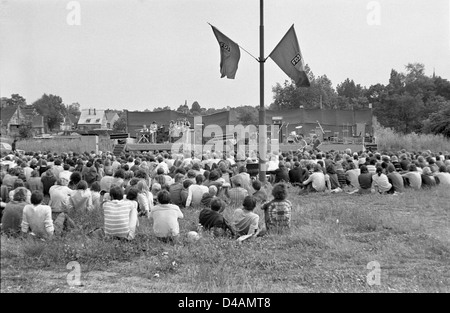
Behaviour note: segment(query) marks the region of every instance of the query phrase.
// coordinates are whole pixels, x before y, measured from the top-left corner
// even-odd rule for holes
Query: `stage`
[[[125,151],[156,151],[154,150],[163,151],[168,151],[172,149],[172,143],[158,143],[154,144],[150,143],[146,143],[132,144],[128,143],[125,147]],[[328,152],[332,150],[335,151],[343,151],[349,148],[352,152],[356,152],[365,151],[365,146],[362,144],[350,144],[325,142],[320,146],[320,150],[323,151]],[[297,151],[299,146],[295,144],[280,144],[279,147],[282,152]],[[195,147],[193,150],[195,151]]]

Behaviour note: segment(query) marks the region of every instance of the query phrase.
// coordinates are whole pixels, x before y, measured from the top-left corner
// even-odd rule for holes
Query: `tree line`
[[[430,76],[425,75],[425,66],[420,63],[410,63],[405,66],[405,72],[398,72],[392,68],[390,76],[388,85],[378,84],[366,87],[356,83],[353,79],[348,78],[334,88],[330,79],[325,75],[315,76],[307,64],[306,70],[312,86],[306,88],[302,87],[297,88],[294,82],[286,80],[283,84],[278,83],[272,87],[273,101],[267,109],[274,110],[287,110],[301,108],[311,109],[315,108],[352,110],[357,109],[372,108],[374,115],[382,126],[391,128],[400,133],[424,133],[441,134],[450,138],[450,82],[446,79],[436,75]],[[43,94],[43,96],[31,104],[38,114],[42,115],[50,131],[58,128],[67,114],[73,114],[77,119],[80,115],[80,103],[74,103],[66,106],[60,96]],[[244,125],[258,124],[259,117],[259,106],[243,105],[235,108],[238,120]],[[189,106],[186,101],[175,110],[191,116],[212,114],[228,110],[230,108],[203,108],[196,100]],[[9,98],[1,98],[1,106],[18,105],[27,106],[26,100],[18,94],[14,94]],[[117,112],[121,118],[112,126],[115,131],[125,131],[126,123],[124,110],[106,110]],[[171,110],[169,106],[157,107],[151,111]]]

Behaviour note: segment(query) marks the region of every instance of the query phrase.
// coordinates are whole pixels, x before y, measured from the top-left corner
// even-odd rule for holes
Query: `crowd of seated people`
[[[105,223],[95,232],[100,236],[133,240],[139,231],[139,220],[146,217],[152,221],[154,235],[163,242],[171,242],[179,236],[180,230],[178,220],[184,218],[185,210],[199,209],[199,222],[204,229],[211,230],[217,235],[235,237],[285,233],[289,231],[291,221],[292,199],[288,200],[288,189],[298,190],[299,197],[321,192],[357,194],[399,194],[408,190],[427,190],[441,186],[450,189],[450,153],[442,153],[401,151],[394,153],[352,152],[348,149],[344,151],[319,152],[315,154],[306,152],[272,153],[268,155],[267,163],[268,180],[263,183],[247,172],[246,164],[258,162],[256,153],[241,155],[230,152],[226,153],[210,152],[186,155],[162,151],[133,153],[124,153],[118,157],[109,152],[101,153],[32,153],[3,155],[1,166],[1,231],[14,236],[28,234],[46,240],[80,227],[72,220],[72,215],[95,211],[102,211]],[[260,212],[264,218],[260,219],[256,212]],[[225,219],[224,211],[229,213]]]

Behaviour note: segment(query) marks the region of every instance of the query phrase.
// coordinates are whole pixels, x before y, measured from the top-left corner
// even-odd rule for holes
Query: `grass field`
[[[103,222],[100,212],[74,218],[86,226],[63,237],[47,242],[25,239],[1,238],[1,292],[234,292],[450,292],[450,193],[443,188],[428,191],[410,192],[396,196],[332,194],[297,196],[293,187],[288,198],[294,203],[291,234],[250,239],[241,243],[225,238],[213,238],[205,232],[199,241],[192,243],[187,240],[186,233],[197,228],[199,210],[184,210],[185,218],[180,221],[181,237],[177,244],[165,244],[157,240],[152,233],[151,222],[141,217],[138,237],[132,243],[105,239],[91,239],[86,233]],[[81,267],[81,286],[69,286],[67,279],[73,268],[66,265],[71,261],[77,261]],[[375,261],[380,265],[379,285],[370,283],[377,276],[369,275],[374,268],[367,268],[368,263]]]

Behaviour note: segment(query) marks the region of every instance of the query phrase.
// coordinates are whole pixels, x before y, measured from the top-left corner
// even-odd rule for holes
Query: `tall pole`
[[[267,133],[265,119],[264,93],[264,34],[264,15],[263,17],[264,9],[264,1],[260,0],[260,55],[259,59],[260,65],[260,99],[259,122],[259,179],[262,183],[266,181],[266,172],[265,168],[267,147]]]

